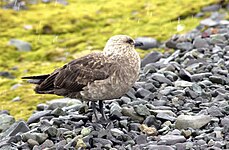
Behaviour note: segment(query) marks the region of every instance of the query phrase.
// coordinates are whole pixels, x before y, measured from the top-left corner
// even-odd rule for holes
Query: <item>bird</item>
[[[115,35],[108,39],[102,52],[94,52],[85,56],[73,60],[49,74],[40,75],[36,76],[26,76],[21,79],[27,79],[28,83],[37,84],[34,91],[39,94],[54,94],[70,98],[75,98],[79,99],[83,101],[91,102],[91,106],[97,122],[99,120],[96,111],[96,102],[99,101],[99,109],[98,109],[102,116],[100,119],[106,120],[106,117],[104,113],[103,102],[105,100],[110,100],[119,98],[128,92],[129,90],[134,84],[138,79],[140,68],[141,60],[139,55],[135,48],[143,45],[143,43],[135,41],[129,36],[125,35]]]

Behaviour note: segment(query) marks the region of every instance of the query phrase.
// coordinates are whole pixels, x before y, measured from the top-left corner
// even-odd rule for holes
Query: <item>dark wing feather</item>
[[[102,54],[98,53],[94,53],[80,58],[75,60],[74,60],[61,68],[55,71],[39,85],[37,86],[36,91],[38,93],[54,93],[60,95],[68,95],[72,92],[77,92],[81,91],[83,87],[84,87],[88,84],[96,80],[101,80],[105,79],[109,77],[109,71],[108,71],[111,65],[107,63]]]

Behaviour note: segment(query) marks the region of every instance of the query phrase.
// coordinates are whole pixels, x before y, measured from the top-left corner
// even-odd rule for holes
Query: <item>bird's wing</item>
[[[102,80],[108,78],[110,74],[109,69],[113,65],[105,61],[105,59],[102,54],[98,53],[93,53],[75,60],[67,64],[61,68],[55,71],[43,82],[38,86],[39,91],[43,91],[46,89],[50,90],[50,87],[54,89],[63,89],[67,90],[71,92],[77,92],[81,91],[83,87],[84,87],[88,84],[96,80]]]

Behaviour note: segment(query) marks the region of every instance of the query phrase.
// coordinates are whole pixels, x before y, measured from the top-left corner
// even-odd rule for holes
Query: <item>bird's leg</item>
[[[104,120],[107,120],[106,116],[104,112],[103,105],[103,101],[101,99],[99,102],[99,110]]]
[[[96,120],[97,121],[98,121],[98,117],[96,111],[96,104],[93,100],[91,103],[91,106],[93,110]]]

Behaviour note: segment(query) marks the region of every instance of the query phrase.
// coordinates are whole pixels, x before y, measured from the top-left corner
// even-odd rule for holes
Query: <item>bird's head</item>
[[[135,42],[130,36],[124,35],[117,35],[113,36],[108,40],[104,49],[105,54],[107,52],[121,53],[131,51],[135,51],[135,47],[141,46],[144,45],[140,42]]]

